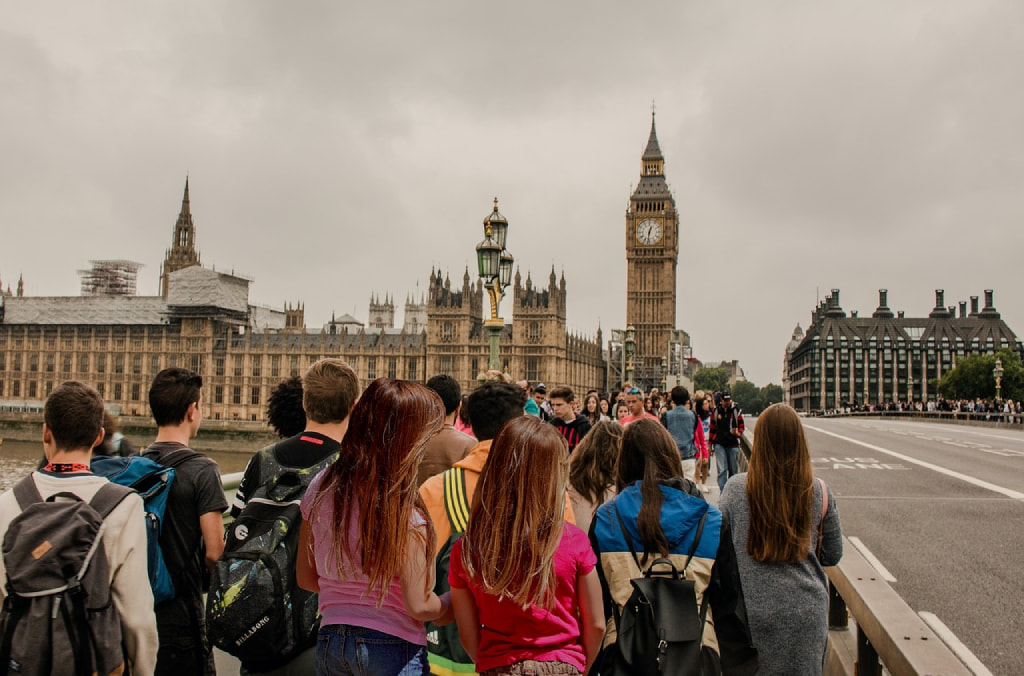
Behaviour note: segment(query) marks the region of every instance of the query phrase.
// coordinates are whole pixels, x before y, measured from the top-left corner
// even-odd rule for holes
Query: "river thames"
[[[36,468],[43,455],[43,447],[41,442],[30,442],[10,440],[4,440],[0,446],[0,491],[9,490],[17,480],[26,475]],[[222,474],[243,471],[252,454],[260,449],[255,447],[249,452],[214,452],[206,453],[218,463]],[[135,439],[131,439],[133,443],[137,443]]]

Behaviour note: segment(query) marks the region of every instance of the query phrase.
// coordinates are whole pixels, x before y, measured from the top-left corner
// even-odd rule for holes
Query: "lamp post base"
[[[488,370],[493,371],[501,371],[499,351],[500,335],[504,328],[504,320],[501,318],[491,318],[484,321],[484,327],[488,334],[489,342],[489,357]]]

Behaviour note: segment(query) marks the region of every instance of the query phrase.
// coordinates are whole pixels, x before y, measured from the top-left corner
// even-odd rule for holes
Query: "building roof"
[[[191,266],[170,273],[167,304],[171,308],[198,308],[211,307],[245,314],[248,310],[248,292],[249,280],[241,277],[204,268],[200,266]]]
[[[166,302],[162,297],[134,296],[68,296],[64,297],[8,297],[4,299],[3,324],[75,325],[158,325],[168,323]]]

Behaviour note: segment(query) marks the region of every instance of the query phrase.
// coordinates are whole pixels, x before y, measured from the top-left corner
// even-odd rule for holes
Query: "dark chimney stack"
[[[971,310],[969,317],[974,317],[978,315],[979,311],[979,296],[970,296],[970,300]]]
[[[965,318],[967,315],[967,301],[960,301],[959,303],[960,315],[959,313],[960,318]]]
[[[902,310],[898,311],[897,316],[899,319],[903,319],[904,317],[904,312],[905,311]]]
[[[893,318],[893,313],[887,305],[887,289],[879,289],[879,306],[872,315],[873,318]]]
[[[993,290],[989,289],[984,291],[985,304],[983,309],[986,310],[993,309]]]

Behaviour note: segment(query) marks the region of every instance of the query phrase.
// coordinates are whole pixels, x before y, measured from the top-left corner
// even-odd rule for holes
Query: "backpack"
[[[641,577],[630,580],[633,590],[621,612],[615,612],[617,639],[613,649],[602,655],[598,669],[601,676],[655,676],[663,674],[670,676],[712,673],[720,673],[713,651],[702,651],[702,640],[708,605],[709,594],[705,593],[698,610],[695,582],[685,578],[686,570],[699,544],[707,516],[706,512],[702,516],[682,570],[678,570],[669,558],[656,558],[645,572],[631,538],[614,502],[613,507],[631,554],[639,569],[643,571]]]
[[[259,484],[237,518],[227,528],[225,550],[212,573],[206,608],[207,635],[213,645],[238,658],[247,670],[256,672],[277,669],[314,644],[319,627],[318,595],[297,587],[295,575],[301,517],[301,500],[312,479],[337,458],[335,453],[309,468],[297,469],[284,466],[277,460],[274,444],[260,451]]]
[[[62,492],[43,500],[32,477],[28,476],[14,486],[13,492],[22,511],[12,520],[3,540],[2,553],[6,571],[6,596],[0,616],[0,669],[29,675],[82,676],[120,671],[124,665],[120,615],[111,598],[110,567],[102,540],[105,529],[104,520],[131,491],[109,483],[99,489],[91,501],[85,502],[72,493]]]
[[[110,482],[133,489],[143,499],[147,537],[147,555],[149,578],[154,598],[154,606],[175,597],[175,587],[161,549],[159,539],[162,530],[168,498],[175,476],[174,467],[199,454],[189,451],[175,452],[170,465],[165,466],[148,457],[138,456],[96,456],[92,459],[91,468],[94,474],[106,477]]]
[[[443,473],[443,488],[445,511],[451,527],[451,534],[448,540],[441,545],[437,555],[435,565],[436,579],[434,591],[439,595],[449,591],[448,575],[451,550],[455,542],[466,530],[470,513],[470,502],[467,497],[465,482],[465,470],[460,467],[453,467]],[[426,622],[428,657],[432,673],[449,675],[456,674],[476,674],[475,664],[461,644],[456,622],[441,626]]]

